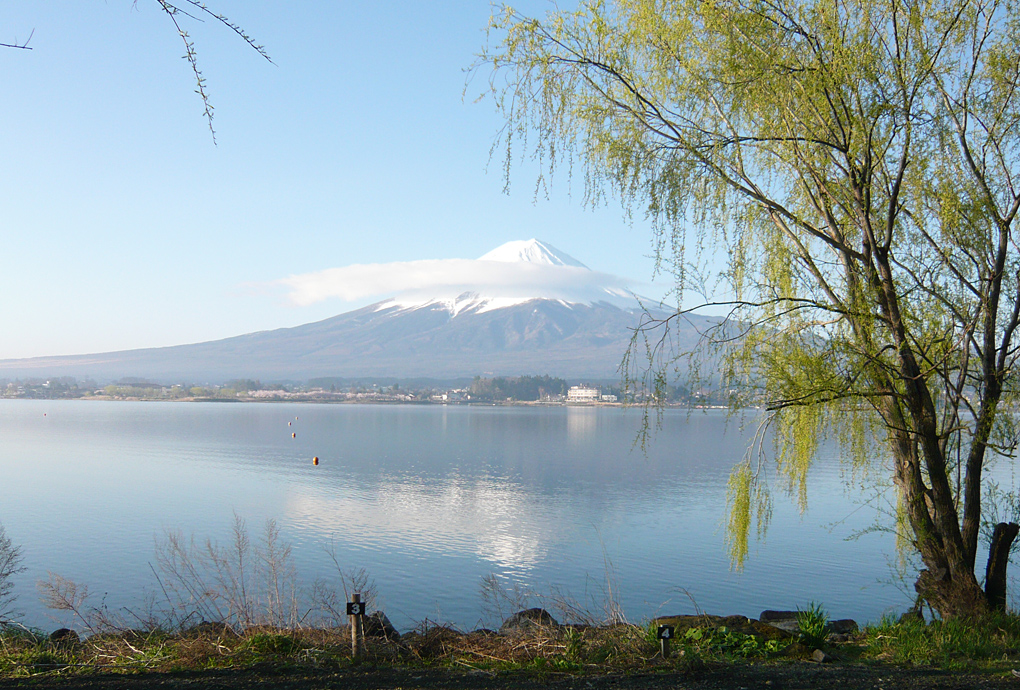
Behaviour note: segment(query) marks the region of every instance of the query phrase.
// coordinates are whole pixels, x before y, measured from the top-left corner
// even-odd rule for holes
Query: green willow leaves
[[[1012,408],[1016,393],[1016,330],[1020,314],[1020,251],[1016,242],[1020,57],[1020,12],[1012,2],[955,0],[778,0],[582,0],[574,11],[560,11],[538,20],[505,8],[493,15],[488,46],[476,68],[488,68],[490,92],[506,123],[502,133],[508,172],[520,155],[533,155],[544,171],[582,177],[588,204],[619,200],[628,214],[645,213],[651,222],[660,261],[677,275],[677,305],[688,305],[695,282],[690,266],[711,250],[729,258],[720,275],[730,315],[705,332],[697,352],[677,352],[668,345],[684,311],[663,322],[647,322],[635,340],[647,388],[670,378],[662,372],[688,372],[699,384],[734,388],[768,408],[779,474],[803,503],[807,473],[823,433],[832,432],[855,462],[883,461],[899,492],[910,542],[925,563],[917,591],[947,616],[985,608],[974,570],[983,506],[982,473],[996,457],[1011,456],[1017,440]],[[750,454],[731,481],[731,552],[740,562],[752,524],[767,524],[768,499],[760,483],[762,465]]]

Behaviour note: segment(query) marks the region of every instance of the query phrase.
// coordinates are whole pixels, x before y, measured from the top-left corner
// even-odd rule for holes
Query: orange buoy
[[[312,464],[316,466],[319,464],[319,459],[316,455],[313,459]]]
[[[296,438],[296,433],[292,433],[292,438]]]

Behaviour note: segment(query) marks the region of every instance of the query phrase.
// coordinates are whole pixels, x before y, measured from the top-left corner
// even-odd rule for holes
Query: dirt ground
[[[239,671],[212,671],[158,674],[96,674],[65,677],[44,673],[31,678],[0,680],[0,688],[51,688],[65,690],[139,690],[143,688],[163,688],[171,690],[193,690],[199,688],[230,690],[253,689],[309,690],[330,689],[359,690],[435,690],[445,688],[460,690],[627,690],[643,688],[654,690],[795,690],[821,688],[828,690],[877,690],[924,689],[956,690],[990,688],[1020,688],[1020,678],[993,674],[968,674],[926,669],[909,669],[883,666],[844,664],[822,665],[805,662],[779,665],[763,664],[711,667],[688,676],[673,673],[643,674],[572,675],[547,673],[460,671],[444,669],[347,669],[340,671],[297,669],[256,668]]]

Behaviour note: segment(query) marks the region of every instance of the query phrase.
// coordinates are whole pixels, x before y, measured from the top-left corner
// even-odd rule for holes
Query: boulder
[[[831,621],[827,624],[827,631],[834,634],[848,635],[855,633],[859,630],[858,624],[852,619],[841,619],[837,620]]]
[[[383,611],[376,611],[363,618],[363,629],[366,637],[382,638],[392,641],[399,641],[400,635]]]
[[[51,643],[62,646],[72,646],[80,643],[80,637],[75,631],[67,628],[59,628],[49,635],[49,639]]]
[[[799,611],[777,610],[765,610],[760,613],[759,620],[762,622],[767,623],[771,623],[775,621],[792,620],[796,620],[798,616]]]
[[[457,630],[443,626],[439,626],[417,631],[412,631],[403,636],[401,642],[416,654],[420,658],[424,660],[441,657],[462,646],[465,636]]]
[[[538,627],[559,627],[558,622],[543,608],[531,608],[515,613],[504,621],[499,630],[500,635],[509,635],[529,632]]]
[[[764,623],[754,620],[748,620],[746,628],[738,628],[735,630],[749,634],[753,634],[764,639],[779,640],[787,640],[796,636],[799,631],[792,632],[768,623]]]
[[[766,623],[765,624],[792,634],[800,634],[800,629],[799,622],[795,619],[781,619],[779,620],[773,620]]]
[[[799,634],[798,611],[784,611],[766,610],[761,613],[759,621],[794,634]],[[825,632],[842,635],[849,635],[857,632],[859,628],[857,623],[852,619],[838,619],[827,623]]]
[[[791,634],[799,634],[799,624],[797,619],[798,611],[766,610],[761,612],[759,619],[760,622],[779,629]]]

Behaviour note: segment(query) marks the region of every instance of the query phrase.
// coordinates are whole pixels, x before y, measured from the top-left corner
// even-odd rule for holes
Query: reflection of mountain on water
[[[739,433],[726,434],[725,415],[699,413],[688,419],[674,412],[666,416],[676,424],[644,453],[632,447],[642,419],[639,411],[590,407],[532,408],[400,408],[361,406],[308,408],[302,412],[302,434],[325,460],[319,467],[300,464],[300,490],[288,494],[283,521],[306,533],[302,540],[319,543],[337,534],[345,543],[369,545],[377,552],[417,554],[418,559],[452,554],[489,563],[494,571],[522,577],[571,545],[591,540],[621,524],[654,517],[658,505],[686,505],[690,511],[711,512],[704,494],[706,484],[724,486],[730,467],[743,456],[744,440]],[[279,461],[267,461],[259,471],[281,472]],[[713,525],[721,513],[701,516]],[[317,430],[328,425],[328,434],[320,437]]]
[[[452,478],[427,483],[386,477],[368,490],[332,492],[327,489],[305,489],[301,494],[290,496],[286,506],[285,520],[296,527],[316,533],[316,539],[325,540],[340,525],[346,541],[372,544],[379,548],[411,552],[458,553],[483,558],[501,571],[523,574],[546,557],[549,546],[563,540],[569,523],[557,508],[518,485],[506,480]]]
[[[628,615],[639,619],[688,606],[676,588],[688,589],[705,610],[752,614],[767,607],[794,609],[810,597],[823,598],[836,616],[875,620],[888,605],[909,606],[895,588],[874,586],[888,576],[887,555],[895,549],[889,534],[870,533],[849,544],[842,537],[871,526],[878,515],[854,502],[872,495],[847,493],[830,448],[811,471],[809,514],[777,495],[769,540],[758,545],[744,573],[731,573],[722,542],[728,470],[741,458],[751,435],[717,411],[691,415],[669,409],[646,454],[633,446],[641,411],[612,408],[539,408],[178,404],[0,401],[0,474],[4,480],[5,527],[33,552],[32,570],[16,578],[16,591],[29,592],[46,568],[77,575],[95,589],[111,593],[110,607],[137,607],[153,584],[149,567],[153,538],[167,527],[228,544],[235,513],[248,519],[254,541],[263,518],[277,518],[285,540],[291,543],[301,586],[337,579],[334,563],[322,548],[332,546],[341,569],[364,567],[378,585],[380,607],[404,631],[426,618],[470,629],[479,625],[479,582],[489,574],[546,593],[555,588],[581,598],[598,587],[608,558],[617,570],[620,596]],[[28,625],[47,626],[47,611],[30,597],[21,597]]]

